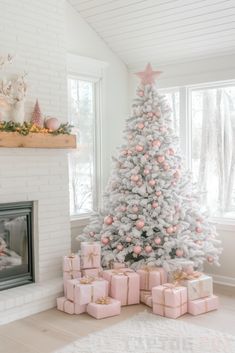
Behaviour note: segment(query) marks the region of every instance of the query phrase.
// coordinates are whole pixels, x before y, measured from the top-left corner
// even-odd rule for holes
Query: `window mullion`
[[[179,134],[180,136],[180,143],[181,149],[185,158],[186,168],[192,169],[191,168],[191,119],[189,116],[190,111],[188,95],[188,89],[185,87],[181,87],[179,90],[180,97],[179,101],[180,103],[179,108],[180,130]]]

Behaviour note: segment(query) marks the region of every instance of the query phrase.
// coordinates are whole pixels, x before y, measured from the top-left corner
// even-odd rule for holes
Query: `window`
[[[69,160],[70,192],[70,211],[72,216],[86,215],[97,209],[97,177],[98,161],[96,152],[97,138],[96,128],[97,116],[97,104],[98,82],[94,80],[86,79],[75,77],[68,77],[68,100],[69,104],[68,109],[70,123],[74,126],[77,133],[78,149],[74,152],[70,153]]]
[[[178,89],[179,95],[179,106],[180,116],[177,120],[179,125],[176,124],[176,132],[179,131],[183,150],[186,155],[187,166],[192,169],[193,181],[197,184],[201,194],[201,202],[209,211],[210,215],[214,217],[235,218],[235,112],[235,82],[223,82],[216,84],[200,85],[189,87],[181,87]],[[170,98],[170,103],[172,106],[172,89],[162,91],[167,93]],[[174,92],[178,91],[174,88]]]
[[[161,90],[161,93],[165,94],[172,111],[172,127],[178,135],[179,133],[179,120],[180,122],[179,115],[179,90],[177,87],[176,89],[172,89],[164,91],[165,90]]]

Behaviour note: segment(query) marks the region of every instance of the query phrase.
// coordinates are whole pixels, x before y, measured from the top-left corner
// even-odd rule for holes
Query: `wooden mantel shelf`
[[[16,132],[0,132],[0,147],[11,148],[31,148],[64,149],[72,149],[76,148],[76,135],[66,135],[68,134],[55,135],[43,133],[29,133],[28,135],[24,136]]]

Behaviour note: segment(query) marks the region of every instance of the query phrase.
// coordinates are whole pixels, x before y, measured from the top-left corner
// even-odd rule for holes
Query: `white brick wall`
[[[45,285],[61,276],[61,257],[70,250],[70,232],[67,152],[62,150],[20,149],[6,149],[0,148],[0,203],[22,201],[35,201],[37,206],[35,210],[38,217],[35,227],[35,251],[37,282],[39,286],[34,290],[45,293]],[[21,72],[25,70],[28,74],[27,80],[29,87],[26,105],[27,117],[29,119],[36,98],[38,98],[43,114],[56,116],[66,123],[67,115],[66,55],[64,35],[65,17],[63,0],[0,0],[0,55],[11,53],[17,56],[9,71]],[[0,293],[0,312],[2,317],[3,310],[7,309],[5,299],[11,297],[11,320],[39,311],[54,305],[53,295],[58,294],[58,287],[53,293],[49,291],[50,297],[43,296],[43,301],[39,303],[39,296],[33,296],[27,300],[25,293],[30,286],[25,286],[25,290],[8,290]],[[27,302],[27,308],[18,304]],[[1,323],[8,321],[3,317]]]

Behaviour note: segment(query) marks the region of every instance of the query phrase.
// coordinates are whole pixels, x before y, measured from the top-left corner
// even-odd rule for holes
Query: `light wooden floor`
[[[71,316],[53,309],[29,317],[0,327],[0,353],[50,353],[65,346],[70,343],[90,333],[104,328],[119,322],[138,313],[147,309],[145,305],[136,305],[123,308],[120,316],[115,317],[102,320],[96,320],[85,314],[77,316]],[[226,332],[235,335],[235,288],[215,285],[214,292],[220,296],[220,301],[221,305],[220,310],[196,317],[190,315],[186,315],[179,319],[198,325]]]

